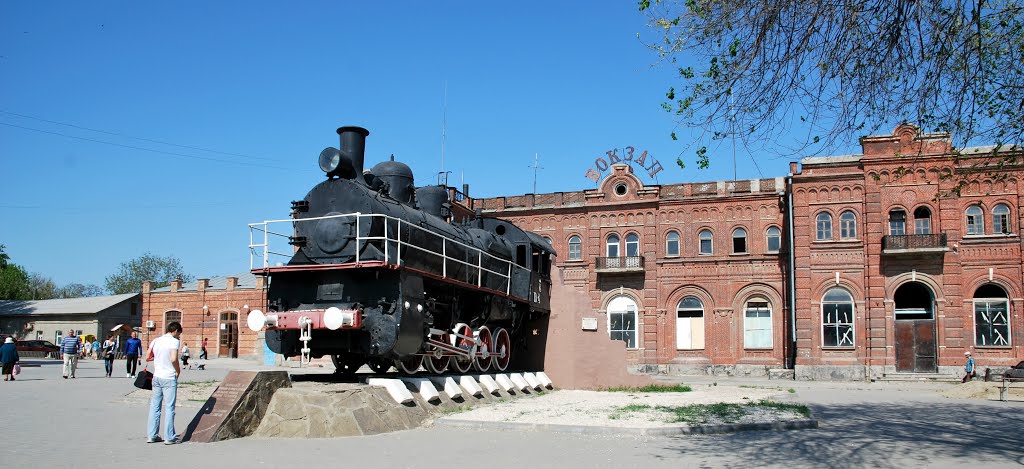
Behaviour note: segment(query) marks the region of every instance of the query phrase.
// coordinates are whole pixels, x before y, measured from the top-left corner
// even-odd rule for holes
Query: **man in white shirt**
[[[172,322],[166,325],[166,334],[153,340],[150,345],[147,361],[152,360],[154,368],[153,373],[153,390],[147,428],[147,443],[154,443],[162,441],[168,445],[179,443],[178,437],[175,431],[174,425],[176,398],[177,379],[180,374],[180,367],[178,361],[180,343],[179,338],[182,332],[182,328],[179,322]],[[159,436],[159,428],[162,406],[165,410],[165,430],[163,441]]]

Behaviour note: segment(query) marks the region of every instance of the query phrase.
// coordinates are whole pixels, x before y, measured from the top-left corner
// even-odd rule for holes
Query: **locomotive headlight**
[[[341,160],[341,154],[338,149],[331,147],[327,147],[320,153],[319,160],[319,164],[321,169],[330,176],[334,172],[337,170]]]

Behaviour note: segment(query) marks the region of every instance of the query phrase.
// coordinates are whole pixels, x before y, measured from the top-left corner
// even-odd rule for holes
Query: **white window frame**
[[[771,225],[766,231],[766,252],[772,253],[776,253],[780,252],[781,246],[781,229],[777,227]],[[771,250],[771,238],[776,237],[777,239],[778,248]],[[776,232],[773,235],[773,229]]]
[[[902,236],[907,234],[906,226],[907,224],[907,213],[904,209],[898,208],[889,211],[889,216],[888,220],[889,228],[889,234],[893,236]],[[895,215],[902,214],[902,219]]]
[[[691,295],[687,295],[677,303],[676,311],[677,315],[676,326],[676,350],[702,350],[706,348],[706,324],[705,320],[706,316],[704,303],[698,297]],[[680,325],[681,321],[686,321],[689,337],[689,346],[680,347],[680,342],[682,337]],[[699,340],[694,340],[693,324],[697,318],[699,318],[700,330]],[[683,307],[683,302],[690,298],[694,299],[699,304],[699,308],[695,307]],[[693,314],[699,311],[699,317]]]
[[[857,238],[856,215],[853,211],[848,210],[841,213],[840,218],[840,238],[844,240],[851,240]]]
[[[839,348],[852,348],[856,346],[856,306],[851,293],[846,289],[839,287],[834,287],[825,292],[822,298],[820,311],[821,315],[821,346],[828,349]],[[850,305],[849,322],[843,322],[839,321],[839,312],[837,307],[836,313],[836,321],[830,322],[826,322],[826,307],[830,305]],[[849,301],[826,301],[825,298],[832,292],[838,290],[848,295]],[[825,343],[826,334],[825,332],[827,327],[832,327],[836,329],[837,344],[833,345],[829,345]],[[840,326],[848,328],[848,334],[844,334],[840,335],[839,330]],[[844,343],[843,338],[849,337],[849,343]]]
[[[1012,231],[1010,227],[1010,209],[1006,204],[1000,203],[993,207],[992,213],[993,223],[993,234],[1010,234]]]
[[[732,235],[732,241],[733,239],[732,248],[734,254],[745,254],[749,252],[749,247],[747,241],[747,232],[743,227],[738,227],[733,230]],[[736,243],[738,238],[742,238],[743,242],[743,250],[741,251],[736,250]]]
[[[582,240],[580,236],[576,235],[571,235],[568,241],[568,260],[582,260]]]
[[[624,248],[625,257],[636,257],[640,256],[640,239],[638,234],[634,233],[628,233],[625,238],[625,250]]]
[[[671,230],[666,235],[666,257],[675,257],[680,256],[680,236],[677,231]],[[673,248],[673,243],[674,245],[674,251]]]
[[[606,238],[606,257],[612,258],[616,258],[621,256],[620,247],[620,240],[619,236],[615,233],[610,233]],[[613,253],[613,247],[614,249],[614,256]]]
[[[816,217],[816,235],[815,239],[818,241],[827,241],[833,239],[832,232],[832,215],[827,212],[820,212]]]
[[[638,306],[632,298],[624,295],[620,295],[609,301],[607,308],[607,328],[610,340],[624,340],[621,338],[612,338],[615,333],[632,333],[632,347],[628,338],[625,340],[627,349],[637,349],[637,344],[639,327],[638,323],[639,317],[638,310]],[[623,315],[621,324],[626,324],[626,316],[632,315],[632,323],[633,327],[629,329],[622,327],[618,329],[613,329],[613,315]]]
[[[1000,286],[1004,296],[998,297],[990,297],[974,298],[972,301],[972,317],[974,324],[974,342],[976,347],[1009,347],[1013,344],[1011,335],[1012,333],[1012,327],[1010,321],[1010,305],[1009,298],[1005,290]],[[1001,315],[1002,324],[993,324],[997,318],[987,318],[988,327],[993,328],[1000,326],[1001,329],[1005,329],[1005,336],[1000,335],[1001,343],[984,343],[980,340],[979,329],[980,324],[979,315],[984,316],[992,313],[991,306],[997,304],[1003,304]],[[984,311],[979,311],[979,307],[984,307]]]
[[[913,214],[914,224],[914,234],[924,235],[931,234],[931,211],[929,207],[925,206],[920,206],[915,209]],[[921,210],[928,212],[928,217],[919,217],[918,214]]]
[[[761,297],[755,297],[746,301],[744,305],[744,348],[749,349],[772,349],[774,344],[773,335],[773,312],[772,303],[765,298]],[[767,345],[754,343],[752,336],[758,332],[762,333],[767,332]],[[751,312],[755,313],[754,320],[751,320]],[[766,312],[767,316],[762,315]],[[767,318],[766,322],[763,318]]]
[[[713,244],[714,236],[711,230],[705,229],[698,232],[698,251],[699,255],[705,255],[705,256],[714,254],[714,248]],[[708,248],[709,249],[705,250],[704,245],[704,241],[708,241]],[[705,238],[705,234],[707,235]]]
[[[965,210],[966,234],[968,236],[984,235],[985,231],[984,222],[984,212],[979,205],[971,205]]]

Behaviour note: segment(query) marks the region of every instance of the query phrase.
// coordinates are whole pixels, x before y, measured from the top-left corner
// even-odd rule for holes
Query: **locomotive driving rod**
[[[327,329],[331,330],[346,329],[358,329],[362,327],[362,311],[358,309],[340,309],[336,307],[331,307],[326,309],[302,310],[283,312],[273,312],[265,314],[258,309],[250,311],[247,317],[247,326],[256,333],[266,327],[278,330]]]

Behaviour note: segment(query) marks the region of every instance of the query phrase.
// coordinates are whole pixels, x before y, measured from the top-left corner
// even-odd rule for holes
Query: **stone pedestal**
[[[203,442],[211,442],[251,435],[259,426],[274,393],[278,389],[292,386],[287,371],[231,371],[220,384],[189,425],[184,436],[184,441]]]

